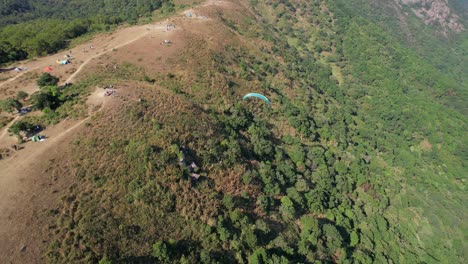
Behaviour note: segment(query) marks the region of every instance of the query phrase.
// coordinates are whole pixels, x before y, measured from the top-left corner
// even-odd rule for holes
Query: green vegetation
[[[401,45],[411,48],[417,59],[425,62],[424,65],[430,65],[424,72],[433,74],[432,79],[437,79],[439,83],[444,85],[444,89],[432,93],[437,100],[441,101],[446,105],[460,112],[464,115],[468,115],[468,109],[463,99],[468,96],[468,90],[466,70],[467,66],[466,51],[468,35],[467,31],[459,33],[449,32],[447,36],[443,36],[440,32],[442,30],[439,24],[434,25],[429,27],[413,15],[409,5],[400,10],[394,7],[392,2],[351,0],[336,0],[337,10],[337,14],[348,16],[351,14],[356,17],[360,17],[373,24],[385,29],[386,35],[391,35],[399,40]],[[462,23],[466,21],[466,4],[464,9],[459,2],[453,1],[448,1],[448,5],[453,5],[455,12],[459,11],[457,14],[465,18],[461,19]],[[433,84],[428,87],[433,88]],[[403,64],[407,61],[401,61]],[[409,14],[408,16],[403,13]]]
[[[9,98],[8,99],[0,100],[0,110],[3,111],[11,113],[19,111],[21,109],[22,105],[17,99]]]
[[[36,126],[32,123],[23,121],[18,121],[9,127],[9,132],[10,132],[16,135],[19,135],[20,132],[28,133],[32,131],[33,131]]]
[[[109,17],[113,20],[128,21],[136,21],[141,16],[150,16],[152,11],[160,8],[170,1],[160,0],[123,1],[102,1],[80,0],[72,2],[61,0],[52,2],[45,0],[7,0],[0,3],[0,12],[2,15],[0,22],[0,26],[41,18],[47,17],[56,19],[67,20],[79,18],[95,17],[104,18]]]
[[[112,24],[105,19],[100,19],[96,18],[96,23],[92,20],[77,19],[64,21],[56,19],[40,19],[14,25],[7,26],[0,29],[0,64],[7,63],[15,61],[56,52],[67,47],[69,40],[75,38],[84,34],[101,30],[108,30]]]
[[[56,86],[59,80],[57,77],[53,76],[48,73],[43,73],[43,74],[36,82],[39,87],[50,86]]]
[[[11,122],[12,119],[13,121],[13,118],[5,116],[0,116],[0,129],[7,125],[10,121]]]
[[[455,63],[452,70],[442,69],[432,62],[443,60],[438,52],[422,57],[419,49],[407,45],[392,25],[386,28],[375,18],[357,12],[343,1],[262,0],[250,2],[249,10],[232,10],[212,15],[224,24],[226,46],[210,49],[205,41],[194,38],[187,50],[167,62],[178,72],[151,74],[126,61],[111,71],[96,72],[71,90],[109,82],[131,84],[140,100],[126,101],[111,113],[101,115],[87,125],[81,137],[74,141],[72,171],[78,183],[70,186],[59,207],[51,210],[53,240],[45,254],[49,263],[97,262],[102,263],[461,263],[466,259],[467,212],[465,187],[467,152],[466,116],[460,105],[447,106],[453,96],[450,91],[460,91],[455,101],[466,101],[464,86],[457,87],[457,83],[465,78]],[[35,98],[36,107],[59,113],[70,97],[55,87],[44,86]],[[254,100],[243,101],[241,96],[250,90],[264,94],[273,102],[271,107]],[[381,18],[376,6],[365,1],[352,0],[359,7]],[[192,162],[197,166],[192,170],[189,166]],[[200,176],[196,181],[193,172]]]
[[[18,91],[16,97],[17,100],[24,100],[30,95],[26,92],[22,91]]]
[[[89,87],[93,84],[93,81],[85,80],[73,85],[57,86],[59,79],[47,73],[41,76],[36,82],[40,87],[40,91],[32,94],[29,102],[33,110],[41,110],[44,114],[37,116],[24,116],[21,120],[16,122],[9,127],[7,130],[17,136],[20,143],[22,142],[22,137],[20,137],[20,132],[29,135],[35,131],[36,126],[43,128],[50,124],[55,124],[68,117],[82,117],[87,115],[87,111],[85,101],[86,96],[90,91]],[[23,105],[19,100],[23,100],[29,96],[26,92],[22,91],[17,93],[16,99],[10,98],[0,101],[0,110],[7,112],[19,112]],[[0,116],[0,127],[4,126],[14,118]]]
[[[0,65],[14,61],[49,54],[68,47],[70,40],[89,33],[109,30],[115,26],[124,22],[134,24],[144,17],[151,17],[153,11],[160,9],[166,13],[174,11],[174,6],[171,0],[110,1],[101,0],[97,1],[92,0],[66,1],[29,0],[15,1],[8,0],[0,2]]]
[[[93,84],[96,84],[92,80],[86,79],[75,84],[70,84],[63,86],[56,86],[58,79],[52,75],[45,78],[46,74],[44,74],[37,82],[46,86],[40,86],[40,91],[31,95],[31,103],[34,109],[43,111],[43,115],[39,116],[36,121],[43,125],[54,124],[68,117],[76,117],[74,118],[82,117],[87,115],[86,96],[88,95]]]

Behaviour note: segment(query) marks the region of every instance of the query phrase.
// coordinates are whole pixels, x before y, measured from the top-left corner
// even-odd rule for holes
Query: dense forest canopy
[[[412,11],[425,1],[368,1],[352,0],[348,1],[340,0],[334,1],[341,11],[356,17],[361,17],[374,23],[385,29],[385,33],[393,36],[402,41],[404,46],[414,51],[418,54],[418,59],[423,59],[438,72],[437,79],[445,79],[448,87],[444,88],[446,95],[439,95],[439,97],[444,97],[446,104],[460,111],[466,116],[468,113],[467,105],[460,99],[468,95],[468,89],[466,69],[468,66],[467,54],[468,40],[468,33],[466,30],[458,32],[445,28],[437,21],[431,24],[427,25],[419,18],[414,15]],[[453,6],[449,14],[462,19],[457,19],[457,21],[466,21],[467,9],[462,2],[452,1],[448,1],[449,6]],[[415,3],[408,5],[395,5],[403,2]],[[447,95],[449,90],[458,95],[454,96]],[[446,19],[447,21],[454,18],[447,15]]]
[[[209,48],[204,39],[190,43],[188,50],[169,61],[177,72],[151,74],[129,62],[123,62],[113,71],[98,72],[62,91],[65,95],[104,83],[130,82],[141,89],[143,100],[124,104],[112,115],[119,123],[90,122],[85,131],[89,137],[80,138],[73,142],[73,172],[79,184],[71,185],[61,205],[49,212],[56,222],[51,228],[53,238],[45,255],[50,263],[96,262],[105,263],[451,263],[464,263],[467,258],[467,225],[466,182],[468,154],[466,65],[468,56],[466,31],[444,33],[439,25],[427,25],[407,7],[393,5],[402,1],[330,0],[252,0],[236,10],[212,12],[212,17],[229,35],[217,49]],[[26,40],[38,28],[57,32],[69,39],[88,31],[90,27],[117,23],[161,7],[164,3],[157,1],[83,1],[57,1],[57,9],[43,10],[42,1],[3,1],[0,11],[8,17],[30,17],[33,21],[4,27],[0,33],[0,52],[8,51],[8,60],[55,51],[63,46],[60,39],[37,47],[39,42]],[[268,96],[272,106],[240,100],[248,87]],[[65,112],[66,97],[47,112],[51,116]],[[55,87],[47,87],[35,100],[46,102]],[[70,11],[70,21],[58,24],[64,11]],[[449,4],[462,10],[467,6],[459,0]],[[460,12],[459,23],[466,23],[465,13]],[[201,177],[197,182],[192,179],[193,172]],[[94,8],[108,15],[95,15]],[[79,18],[89,11],[90,18]],[[184,166],[184,160],[196,166]]]
[[[117,17],[126,20],[137,19],[137,17],[150,15],[152,11],[160,8],[167,1],[163,0],[140,0],[136,1],[126,0],[122,1],[90,0],[77,0],[73,1],[59,0],[55,1],[43,0],[3,0],[0,4],[0,14],[2,14],[0,21],[0,27],[10,24],[14,24],[25,21],[40,18],[52,18],[66,20],[70,19],[83,18],[94,16],[98,14],[105,16]]]

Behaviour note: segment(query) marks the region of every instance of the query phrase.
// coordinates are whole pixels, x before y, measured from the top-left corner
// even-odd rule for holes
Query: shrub
[[[34,101],[34,108],[42,110],[42,109],[49,108],[53,110],[60,106],[61,102],[58,97],[46,92],[40,92],[39,94],[35,96]]]
[[[10,126],[9,131],[14,134],[18,135],[21,132],[28,132],[32,131],[35,127],[35,125],[31,123],[22,121],[18,121],[16,122]]]
[[[28,97],[28,93],[23,91],[18,91],[17,96],[16,94],[16,99],[19,100],[23,100]]]
[[[0,109],[1,111],[10,112],[10,113],[16,111],[14,110],[18,111],[21,109],[22,105],[18,100],[11,98],[7,98],[9,99],[1,100],[0,101]]]
[[[39,87],[49,86],[53,86],[57,85],[57,84],[59,80],[57,77],[53,76],[48,73],[44,73],[36,82]]]
[[[169,255],[166,243],[163,241],[159,242],[157,242],[153,244],[153,251],[152,255],[157,259],[162,262],[169,260]]]

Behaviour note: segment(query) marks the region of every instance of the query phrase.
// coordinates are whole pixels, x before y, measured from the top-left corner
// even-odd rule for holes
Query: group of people
[[[113,90],[114,86],[112,85],[107,85],[109,86],[104,86],[103,88],[105,91],[104,95],[107,96],[111,96],[116,94],[114,93],[116,93],[114,89]]]
[[[115,90],[109,88],[105,88],[105,90],[106,90],[104,95],[106,96],[110,96],[115,95]]]
[[[181,155],[181,156],[179,160],[179,165],[182,167],[188,167],[190,174],[193,180],[198,180],[201,175],[197,173],[199,169],[197,165],[192,161],[190,165],[187,165],[186,160],[186,156],[188,153],[187,147],[183,146],[179,148]]]

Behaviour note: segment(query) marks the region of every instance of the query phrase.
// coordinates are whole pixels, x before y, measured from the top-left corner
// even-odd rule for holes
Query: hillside
[[[0,72],[1,109],[15,108],[14,102],[33,105],[32,112],[19,117],[3,111],[0,115],[5,121],[0,136],[0,227],[0,235],[7,238],[0,246],[0,258],[15,263],[438,263],[463,263],[467,260],[466,185],[467,140],[466,23],[463,2],[429,1],[230,0],[222,1],[211,0],[189,8],[191,1],[175,1],[173,10],[184,10],[163,21],[132,27],[121,27],[54,55],[13,63],[28,70]],[[17,144],[25,149],[11,149],[16,134],[30,133],[29,124],[43,128],[40,133],[49,136],[45,141]],[[444,5],[446,17],[436,21],[429,16],[436,5]],[[270,99],[271,106],[256,98],[242,99],[249,92],[261,93]],[[74,55],[70,65],[56,65],[54,60],[67,54]],[[25,5],[21,8],[11,7],[22,14],[30,13],[29,1],[16,1]],[[163,12],[143,1],[140,8],[148,8],[156,18]],[[69,3],[58,1],[57,10],[67,10]],[[1,7],[1,13],[16,19],[16,15]],[[50,76],[42,73],[46,66],[54,68]],[[19,96],[18,91],[27,91],[26,97]]]
[[[397,38],[405,48],[409,48],[417,54],[419,59],[425,60],[426,64],[431,65],[433,70],[436,70],[437,79],[444,83],[444,89],[438,92],[434,91],[435,98],[446,105],[459,111],[466,116],[468,111],[463,100],[468,94],[466,69],[468,65],[466,53],[468,34],[464,27],[462,21],[466,21],[467,7],[456,1],[432,0],[428,1],[424,0],[364,1],[357,0],[345,1],[334,1],[342,12],[352,14],[357,17],[362,17],[384,29],[387,33]]]
[[[15,24],[42,18],[49,18],[60,19],[65,21],[80,18],[89,18],[99,15],[104,18],[134,21],[138,20],[138,17],[151,15],[151,12],[161,7],[171,1],[161,0],[120,1],[88,0],[77,0],[73,1],[57,0],[53,1],[47,0],[5,0],[0,3],[0,14],[2,15],[0,21],[0,27],[11,24]]]
[[[73,45],[73,40],[77,38],[111,30],[123,23],[135,24],[140,23],[148,23],[156,9],[160,14],[169,15],[175,11],[175,7],[172,1],[168,0],[111,1],[97,0],[84,0],[70,1],[60,0],[56,1],[42,0],[5,0],[0,3],[0,65],[16,61],[54,53]]]

